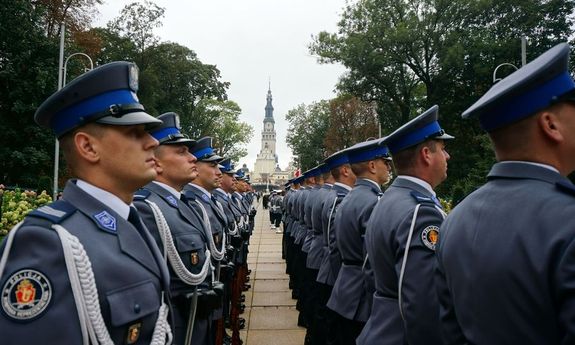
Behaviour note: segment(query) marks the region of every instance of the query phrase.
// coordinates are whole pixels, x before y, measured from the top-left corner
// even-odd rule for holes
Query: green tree
[[[375,106],[373,103],[363,102],[356,97],[349,95],[342,95],[329,101],[329,127],[327,131],[324,135],[324,142],[326,149],[328,155],[350,146],[358,142],[364,141],[371,137],[375,138],[378,137],[378,124]]]
[[[154,29],[162,26],[162,18],[164,17],[165,9],[150,1],[147,0],[142,3],[134,2],[127,5],[121,10],[120,15],[108,23],[108,28],[120,36],[128,39],[134,44],[137,52],[143,56],[147,49],[152,47],[158,44],[160,40],[153,32]],[[142,61],[135,61],[139,64],[144,65],[143,58]]]
[[[528,58],[535,57],[558,42],[568,40],[572,33],[574,0],[456,0],[360,0],[347,6],[342,15],[337,33],[320,32],[314,39],[309,50],[323,63],[340,62],[350,70],[339,82],[339,89],[364,99],[377,101],[380,120],[385,133],[390,131],[433,104],[440,104],[440,120],[445,128],[457,137],[448,147],[452,155],[449,180],[441,185],[440,192],[451,194],[454,187],[466,194],[481,184],[493,157],[483,133],[475,121],[465,122],[460,120],[459,114],[481,96],[492,84],[492,71],[499,63],[508,62],[520,65],[520,36],[530,36]]]
[[[55,40],[47,38],[42,23],[46,15],[46,10],[41,6],[35,6],[28,0],[15,0],[4,3],[0,10],[0,134],[0,182],[11,185],[23,185],[34,189],[39,176],[49,175],[51,171],[54,144],[54,140],[49,131],[42,129],[33,122],[33,115],[38,105],[50,94],[56,90],[57,78],[58,44]]]
[[[291,110],[286,114],[286,119],[290,123],[286,140],[288,145],[292,150],[293,154],[298,156],[299,166],[303,171],[310,169],[321,163],[327,157],[327,150],[325,146],[325,135],[330,125],[329,121],[330,109],[328,101],[319,101],[307,106],[302,104]]]
[[[245,123],[238,120],[241,113],[241,109],[238,104],[232,101],[223,101],[215,99],[205,99],[200,101],[193,114],[193,121],[182,122],[182,126],[185,132],[193,138],[200,138],[206,136],[211,136],[215,138],[214,146],[218,148],[218,151],[221,156],[232,158],[232,161],[238,161],[248,153],[244,145],[249,143],[253,134],[253,127]]]

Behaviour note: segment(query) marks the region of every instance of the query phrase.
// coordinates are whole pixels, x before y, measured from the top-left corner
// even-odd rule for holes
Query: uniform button
[[[134,306],[134,311],[136,314],[140,313],[141,309],[140,305],[136,303]]]

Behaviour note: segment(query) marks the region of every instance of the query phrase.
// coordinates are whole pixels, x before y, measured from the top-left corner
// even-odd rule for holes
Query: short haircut
[[[400,151],[397,153],[393,154],[393,161],[397,174],[405,174],[411,172],[415,166],[417,159],[417,153],[424,147],[428,147],[432,152],[436,152],[437,146],[436,147],[437,140],[429,139],[425,141],[416,145]]]
[[[356,176],[360,176],[363,175],[368,172],[369,166],[369,162],[372,160],[367,160],[369,161],[365,161],[351,164],[351,169]]]

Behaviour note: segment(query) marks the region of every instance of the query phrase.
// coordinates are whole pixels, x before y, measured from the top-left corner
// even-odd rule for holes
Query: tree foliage
[[[374,104],[370,102],[363,102],[356,97],[348,95],[343,95],[329,101],[329,127],[324,136],[324,144],[328,155],[350,146],[358,142],[364,141],[371,137],[372,138],[378,137],[378,124],[376,110]]]
[[[184,131],[194,138],[200,138],[206,136],[212,136],[215,140],[214,146],[218,147],[218,152],[221,156],[230,157],[233,161],[237,161],[248,153],[244,145],[248,144],[253,134],[253,127],[239,120],[241,109],[238,104],[232,101],[224,101],[213,99],[207,99],[200,101],[193,114],[193,120],[187,122],[182,124]]]
[[[337,86],[343,92],[377,103],[379,116],[384,132],[388,133],[433,104],[440,105],[440,123],[457,138],[447,146],[452,156],[450,163],[450,178],[439,188],[447,195],[467,194],[483,182],[488,168],[494,159],[485,136],[474,121],[464,123],[458,116],[492,86],[493,69],[502,62],[521,65],[520,37],[529,36],[528,61],[560,41],[567,41],[572,33],[574,0],[360,0],[346,5],[336,33],[321,32],[314,37],[309,49],[321,63],[341,63],[349,69]]]
[[[220,71],[213,65],[203,63],[190,48],[174,43],[161,41],[154,33],[154,29],[160,26],[164,13],[164,9],[148,1],[141,3],[133,3],[125,7],[117,18],[105,28],[91,28],[90,24],[100,0],[11,0],[0,6],[0,132],[0,181],[8,185],[17,185],[39,189],[50,188],[52,184],[54,137],[49,130],[41,128],[34,123],[33,116],[36,109],[45,99],[57,89],[60,23],[66,22],[65,58],[76,52],[88,53],[96,66],[113,61],[135,61],[140,69],[140,89],[138,96],[148,112],[156,116],[169,110],[180,114],[182,122],[192,126],[197,133],[214,135],[222,146],[220,151],[238,159],[245,154],[244,145],[250,140],[252,128],[239,121],[240,108],[235,103],[226,101],[229,83],[221,80]],[[68,82],[83,73],[89,65],[85,57],[74,57],[67,62],[66,77]],[[203,109],[208,109],[215,127],[202,128],[195,124],[196,115],[201,116],[195,109],[201,101],[211,104]],[[60,186],[64,183],[65,169],[60,169]]]
[[[330,110],[328,101],[319,101],[307,106],[302,104],[291,110],[286,114],[286,120],[290,123],[286,140],[288,145],[292,150],[294,154],[298,156],[299,166],[303,171],[310,169],[321,163],[327,157],[327,149],[324,142],[324,136],[329,127],[329,114]]]

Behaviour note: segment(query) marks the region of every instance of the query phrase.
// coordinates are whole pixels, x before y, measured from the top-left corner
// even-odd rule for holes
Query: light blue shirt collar
[[[398,175],[397,178],[400,178],[408,180],[421,186],[431,193],[435,198],[436,194],[429,183],[419,178],[412,176],[402,175]]]
[[[338,182],[336,182],[335,185],[339,186],[346,189],[347,190],[349,191],[353,188],[345,184]]]
[[[502,161],[498,163],[520,163],[532,165],[537,166],[551,170],[555,172],[559,173],[558,169],[550,165],[545,164],[541,163],[526,161]]]
[[[172,194],[179,200],[182,194],[172,187],[164,183],[156,181],[153,181],[153,183],[154,183],[165,189]]]
[[[210,198],[211,198],[211,193],[209,192],[204,188],[196,184],[190,183],[190,185],[192,185],[194,187],[198,189],[205,194]]]
[[[85,181],[78,179],[75,185],[88,194],[95,198],[102,203],[114,211],[123,218],[127,220],[129,215],[130,209],[130,205],[127,204],[115,195],[107,191],[93,185]]]

